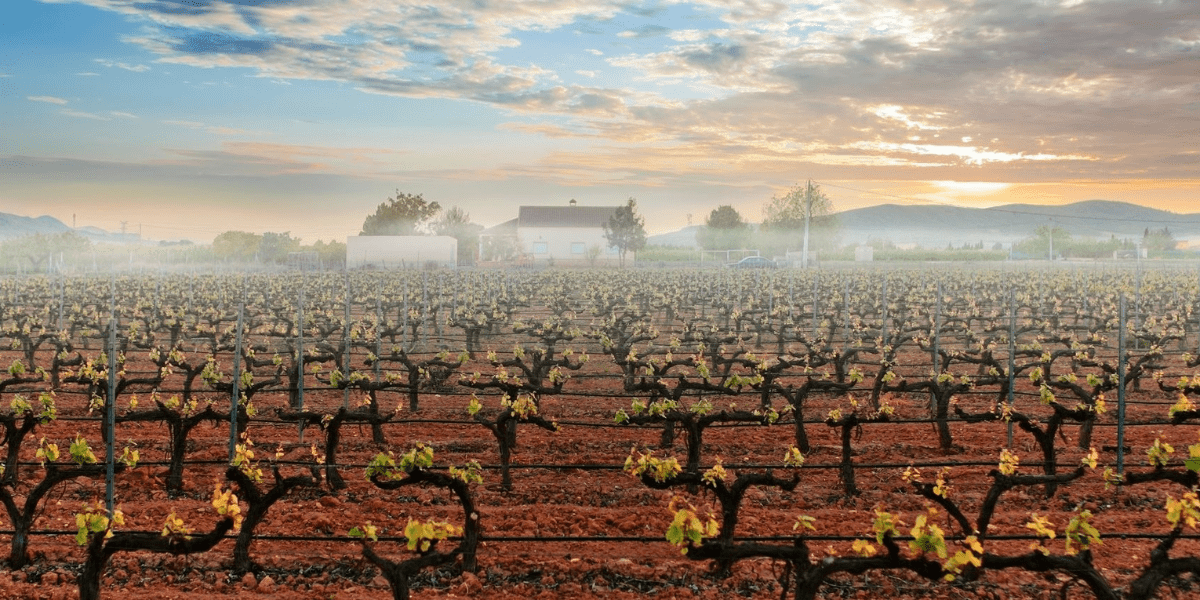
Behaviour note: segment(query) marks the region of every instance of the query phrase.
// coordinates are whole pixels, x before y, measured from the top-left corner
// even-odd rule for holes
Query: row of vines
[[[1009,571],[1026,594],[1046,590],[1104,598],[1151,598],[1167,589],[1200,589],[1199,483],[1200,287],[1195,270],[1042,270],[517,272],[452,272],[12,278],[0,281],[0,460],[0,500],[7,514],[8,566],[34,583],[48,573],[69,572],[83,599],[98,598],[156,555],[226,556],[185,566],[203,585],[271,572],[301,589],[306,571],[352,579],[375,568],[396,598],[407,598],[411,584],[440,586],[438,573],[477,573],[494,585],[559,587],[566,571],[546,555],[585,561],[585,581],[643,593],[682,584],[687,564],[711,566],[706,581],[753,581],[731,591],[809,598],[852,591],[857,574],[888,573],[878,592],[942,596],[949,590],[1001,593]],[[114,565],[118,552],[140,557]]]

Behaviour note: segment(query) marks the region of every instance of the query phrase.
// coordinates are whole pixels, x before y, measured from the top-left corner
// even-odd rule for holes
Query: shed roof
[[[518,216],[518,223],[520,227],[577,227],[598,228],[607,223],[609,219],[621,207],[615,206],[520,206]]]

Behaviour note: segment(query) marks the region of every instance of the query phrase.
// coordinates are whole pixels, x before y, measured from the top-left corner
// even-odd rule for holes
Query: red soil
[[[592,595],[613,598],[778,598],[781,566],[766,560],[743,561],[727,579],[713,579],[708,563],[690,561],[661,538],[670,521],[669,498],[686,490],[654,491],[619,470],[569,469],[568,465],[622,464],[633,448],[657,448],[659,427],[611,426],[614,411],[629,399],[602,396],[620,387],[616,378],[580,377],[615,371],[610,361],[597,358],[565,385],[571,394],[543,398],[541,415],[566,422],[557,434],[521,425],[514,457],[513,491],[499,490],[499,470],[487,469],[484,484],[472,486],[484,527],[477,574],[456,574],[452,568],[422,574],[414,584],[414,598],[575,598]],[[498,462],[496,442],[483,426],[466,423],[467,396],[449,387],[443,394],[425,393],[419,414],[407,413],[407,400],[398,394],[384,394],[384,410],[405,406],[398,419],[460,419],[464,424],[394,423],[386,426],[387,446],[374,445],[367,426],[345,425],[338,458],[349,488],[334,494],[326,488],[296,490],[275,505],[257,531],[261,536],[344,536],[350,527],[369,521],[385,528],[384,535],[400,535],[407,518],[461,520],[461,509],[445,490],[411,488],[385,493],[364,479],[362,466],[381,449],[401,453],[418,441],[432,444],[437,465]],[[236,579],[230,576],[232,539],[203,555],[176,557],[144,553],[116,554],[103,578],[103,598],[209,598],[216,595],[274,598],[391,598],[387,585],[352,542],[265,540],[254,541],[250,556],[262,567],[258,574]],[[841,458],[837,431],[820,423],[806,425],[813,445],[796,491],[750,490],[740,515],[739,536],[790,535],[797,515],[815,516],[818,535],[868,535],[876,505],[900,516],[909,527],[927,505],[900,477],[903,466],[857,469],[859,496],[843,497],[835,466]],[[1115,584],[1129,582],[1146,564],[1154,541],[1108,538],[1108,533],[1167,533],[1164,498],[1184,492],[1172,483],[1152,484],[1106,491],[1098,470],[1047,499],[1040,489],[1013,489],[1000,503],[990,534],[1025,534],[1030,513],[1048,516],[1060,533],[1048,546],[1054,554],[1063,552],[1062,530],[1078,505],[1095,512],[1093,523],[1106,538],[1093,551],[1102,573]],[[1091,598],[1086,588],[1066,575],[987,571],[979,581],[965,584],[929,583],[903,571],[834,577],[823,590],[826,597],[969,598],[1059,597]],[[956,449],[943,453],[930,424],[867,424],[854,444],[856,463],[997,462],[1007,433],[1004,423],[958,424],[951,424]],[[165,466],[142,466],[117,478],[117,501],[128,517],[123,530],[157,530],[172,510],[199,532],[217,522],[209,497],[224,468],[219,465],[188,465],[184,498],[169,501],[164,489]],[[72,598],[83,553],[69,534],[32,537],[33,564],[17,572],[0,572],[0,598]],[[771,426],[714,427],[705,433],[704,466],[720,458],[725,465],[779,463],[794,437],[791,423]],[[324,436],[311,427],[300,442],[295,426],[254,422],[249,429],[269,485],[272,480],[266,459],[281,446],[285,460],[310,461],[313,442],[320,451]],[[104,482],[82,479],[59,486],[45,502],[34,530],[72,531],[80,504],[103,499]],[[1146,470],[1145,450],[1159,434],[1183,455],[1196,438],[1195,425],[1128,428],[1127,469]],[[951,468],[952,496],[972,518],[990,484],[989,465]],[[25,441],[22,459],[32,461],[41,435],[65,449],[76,432],[83,432],[102,457],[98,423],[62,420],[39,428]],[[165,425],[120,424],[116,439],[137,441],[143,461],[166,461]],[[226,461],[228,428],[200,425],[189,438],[189,461]],[[1149,390],[1130,397],[1157,405],[1131,405],[1129,420],[1163,419],[1174,398]],[[649,536],[662,541],[574,541],[534,542],[486,541],[487,536]],[[1086,452],[1076,447],[1077,425],[1068,425],[1057,445],[1062,472],[1073,468]],[[928,416],[925,394],[893,399],[898,418],[917,419]],[[1115,447],[1115,399],[1111,397],[1092,446]],[[1030,435],[1016,430],[1012,447],[1024,463],[1040,463],[1040,452]],[[342,405],[341,391],[309,392],[306,408],[331,411]],[[809,419],[821,418],[835,405],[847,409],[845,399],[815,394],[805,412]],[[1014,554],[1026,552],[1029,541],[991,541],[988,552]],[[287,404],[286,394],[255,397],[261,415]],[[813,551],[850,554],[850,542],[812,542]],[[83,414],[77,395],[59,395],[63,416]],[[401,544],[380,542],[377,549],[395,559],[411,556]],[[1174,556],[1197,555],[1200,543],[1184,539],[1171,551]],[[42,476],[37,466],[22,467],[22,493]],[[963,398],[966,406],[983,411],[992,395]],[[935,520],[950,534],[958,530],[941,510]],[[746,393],[735,399],[745,408],[756,404],[757,394]],[[497,410],[497,398],[480,394],[487,411]],[[303,466],[283,466],[284,476],[308,472]],[[681,437],[673,450],[655,454],[685,456]],[[1112,451],[1101,453],[1101,463],[1114,464]],[[698,496],[692,502],[708,506],[712,496]],[[1037,467],[1023,466],[1022,473],[1038,473]],[[560,469],[519,468],[549,464]],[[926,481],[938,470],[925,468]],[[487,368],[473,363],[465,372]]]

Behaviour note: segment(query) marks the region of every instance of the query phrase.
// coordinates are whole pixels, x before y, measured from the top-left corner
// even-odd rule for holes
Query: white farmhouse
[[[518,246],[524,259],[537,263],[551,263],[563,266],[581,266],[617,263],[619,258],[617,248],[608,246],[603,227],[620,207],[616,206],[579,206],[572,200],[568,206],[520,206],[517,218],[481,232],[481,246],[484,250],[485,260],[492,258],[487,256],[489,247],[501,246],[500,239],[504,235],[511,239],[515,235],[514,244]]]

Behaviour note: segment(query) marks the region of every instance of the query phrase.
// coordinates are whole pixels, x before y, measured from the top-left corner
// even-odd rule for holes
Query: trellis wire
[[[110,510],[113,504],[112,481],[112,469],[115,440],[115,423],[113,417],[116,401],[115,391],[116,361],[119,348],[116,343],[117,319],[115,315],[116,292],[115,277],[110,280],[110,311],[114,311],[109,324],[108,358],[109,362],[109,385],[108,408],[106,414],[109,445],[106,459],[109,471],[106,477],[107,499]],[[1120,307],[1118,358],[1119,379],[1118,392],[1118,441],[1116,449],[1118,457],[1118,472],[1123,472],[1124,452],[1124,430],[1126,426],[1125,407],[1129,403],[1125,397],[1127,361],[1126,330],[1129,325],[1126,298],[1122,293]],[[236,429],[236,410],[239,399],[239,362],[241,355],[242,320],[245,302],[239,306],[238,346],[234,354],[234,377],[231,395],[231,441]],[[1008,392],[1009,404],[1013,402],[1015,393],[1013,385],[1017,312],[1014,292],[1010,291],[1010,299],[1009,372],[1010,384]],[[933,363],[936,371],[939,364],[940,348],[941,318],[943,294],[941,282],[938,281],[938,302],[934,326],[934,348]],[[299,390],[302,398],[304,388],[303,379],[303,319],[304,287],[300,291],[298,327]],[[819,315],[817,290],[818,282],[814,275],[813,286],[813,331],[816,336]],[[887,283],[886,278],[883,282],[883,313],[885,317],[880,324],[886,342],[887,320]],[[345,348],[349,351],[349,325],[350,303],[349,280],[347,277],[346,318]],[[1142,315],[1141,305],[1143,300],[1140,296],[1140,273],[1139,271],[1138,296],[1135,306],[1135,315]],[[432,315],[428,301],[428,292],[423,290],[425,315]],[[422,337],[426,336],[424,319],[429,317],[423,316],[422,326]],[[1011,423],[1009,426],[1009,443],[1011,448],[1012,439]],[[561,465],[561,468],[581,468],[574,465]],[[871,468],[871,465],[856,465],[856,468]],[[61,322],[62,306],[64,302],[60,301],[59,308]],[[60,281],[60,298],[64,297]],[[849,322],[849,311],[847,302],[846,315]],[[1106,534],[1117,538],[1121,534]],[[1082,300],[1086,306],[1086,297]],[[1043,311],[1039,305],[1039,314]],[[1025,463],[1030,466],[1035,463]]]

